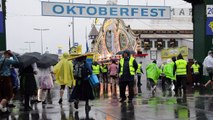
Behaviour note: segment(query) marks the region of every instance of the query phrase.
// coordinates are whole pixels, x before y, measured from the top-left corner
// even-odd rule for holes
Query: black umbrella
[[[120,51],[115,54],[117,55],[123,55],[123,54],[125,50],[121,51]],[[130,54],[136,54],[136,52],[132,50],[129,50]]]
[[[123,51],[120,51],[115,54],[117,55],[122,55],[123,53]]]
[[[41,55],[40,53],[36,52],[32,52],[30,53],[26,53],[18,57],[20,63],[23,68],[27,67],[32,64],[36,62],[40,59]]]
[[[47,68],[54,65],[58,63],[59,59],[58,55],[54,54],[44,54],[40,56],[42,57],[38,60],[40,61],[37,61],[37,66],[41,68]]]

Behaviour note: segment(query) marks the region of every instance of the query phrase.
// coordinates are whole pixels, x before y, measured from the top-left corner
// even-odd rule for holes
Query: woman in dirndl
[[[37,76],[39,90],[38,91],[38,100],[43,102],[42,103],[42,104],[46,104],[46,100],[47,94],[50,90],[50,89],[54,87],[52,76],[53,72],[53,67],[51,66],[47,68],[38,67],[38,72],[36,78]]]

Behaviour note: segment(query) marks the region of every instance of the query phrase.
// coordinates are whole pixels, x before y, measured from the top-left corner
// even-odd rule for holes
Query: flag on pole
[[[88,41],[86,39],[86,52],[90,52],[89,51]]]
[[[70,38],[69,36],[69,49],[71,49],[71,45]]]
[[[99,23],[99,22],[98,18],[95,18],[95,25]]]
[[[86,45],[86,53],[89,52],[89,48],[87,38],[88,38],[87,33],[87,27],[85,27],[85,33]]]

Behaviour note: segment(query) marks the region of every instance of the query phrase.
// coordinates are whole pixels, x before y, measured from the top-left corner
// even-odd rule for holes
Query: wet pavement
[[[74,105],[67,102],[67,93],[64,94],[64,100],[62,105],[58,105],[59,95],[59,87],[56,87],[52,90],[46,105],[42,105],[42,103],[34,104],[32,111],[27,112],[20,110],[22,107],[19,100],[15,100],[16,107],[12,109],[11,115],[7,116],[0,116],[0,120],[172,120],[176,119],[181,120],[213,120],[213,96],[211,88],[202,88],[202,87],[195,89],[188,88],[186,96],[177,97],[165,95],[165,97],[159,87],[154,97],[143,85],[142,89],[143,93],[138,95],[134,98],[133,103],[128,103],[127,101],[123,103],[119,103],[119,96],[112,96],[109,86],[103,93],[103,89],[101,92],[101,97],[94,100],[90,101],[91,109],[89,112],[85,112],[84,102],[80,102],[79,109],[74,109]]]

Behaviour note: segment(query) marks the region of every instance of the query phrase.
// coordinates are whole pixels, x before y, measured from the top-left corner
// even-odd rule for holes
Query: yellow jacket
[[[68,53],[64,53],[62,58],[55,66],[53,71],[55,75],[56,79],[56,83],[60,85],[66,85],[70,87],[75,86],[76,81],[74,80],[73,71],[73,66],[72,61],[67,59],[69,56],[69,54]]]

